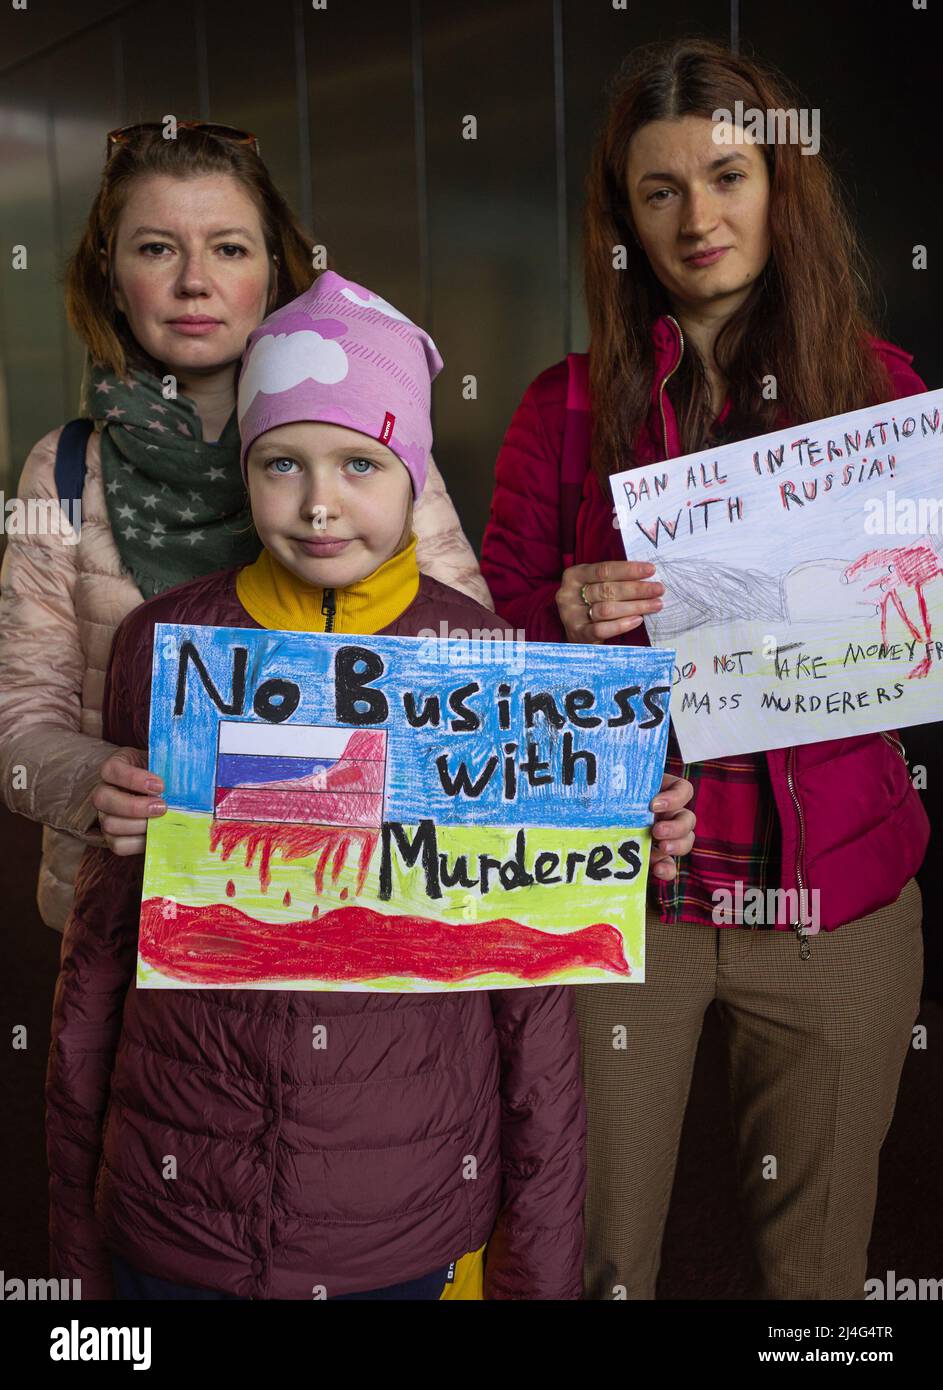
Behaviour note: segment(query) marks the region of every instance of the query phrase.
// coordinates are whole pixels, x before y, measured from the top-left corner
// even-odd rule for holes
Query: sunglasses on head
[[[260,155],[259,139],[250,132],[226,125],[198,121],[184,120],[177,122],[177,129],[190,129],[211,135],[237,144],[249,146],[256,154]],[[163,122],[152,121],[132,124],[110,131],[107,136],[106,159],[110,158],[116,148],[142,134],[152,132],[161,132],[166,128]]]

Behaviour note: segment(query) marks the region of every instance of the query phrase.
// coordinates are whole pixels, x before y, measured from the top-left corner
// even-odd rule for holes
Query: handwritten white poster
[[[662,611],[645,618],[651,645],[677,649],[671,716],[686,762],[905,727],[943,718],[943,389],[616,474],[610,481],[627,558],[654,562],[665,591]]]

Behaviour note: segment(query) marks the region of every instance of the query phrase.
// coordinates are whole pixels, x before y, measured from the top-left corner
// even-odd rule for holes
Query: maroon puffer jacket
[[[579,1299],[581,1291],[585,1124],[578,1037],[569,989],[560,987],[426,995],[272,991],[138,990],[133,983],[144,858],[90,848],[81,863],[74,908],[64,932],[46,1084],[52,1272],[82,1281],[83,1298],[112,1297],[110,1250],[144,1271],[175,1281],[262,1299],[310,1299],[315,1284],[333,1295],[387,1286],[428,1272],[488,1243],[484,1296],[501,1299]],[[117,745],[146,748],[153,630],[156,621],[258,628],[236,598],[234,569],[172,589],[132,611],[117,631],[105,690],[103,736]],[[384,633],[414,635],[445,620],[451,628],[495,630],[495,615],[453,589],[422,575],[417,597]],[[312,1028],[327,1025],[327,1048],[312,1047]]]

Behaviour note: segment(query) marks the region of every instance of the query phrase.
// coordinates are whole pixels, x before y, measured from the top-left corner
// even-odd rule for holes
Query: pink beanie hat
[[[430,336],[379,295],[328,270],[302,294],[267,317],[248,337],[238,377],[237,414],[241,438],[241,466],[245,477],[247,452],[256,438],[278,425],[302,421],[319,421],[347,427],[381,441],[399,457],[410,474],[415,499],[422,494],[432,442],[430,414],[431,383],[444,364]]]

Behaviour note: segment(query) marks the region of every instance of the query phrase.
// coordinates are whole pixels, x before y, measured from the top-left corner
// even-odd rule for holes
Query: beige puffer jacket
[[[99,780],[99,768],[114,746],[101,740],[101,711],[104,681],[114,631],[125,615],[144,600],[122,563],[111,532],[102,483],[99,438],[94,432],[88,442],[79,540],[70,545],[58,534],[9,535],[0,576],[0,779],[3,800],[10,809],[44,824],[42,859],[37,894],[40,913],[48,925],[61,932],[69,913],[78,865],[87,844],[104,844],[90,798]],[[490,594],[437,467],[430,458],[426,486],[414,512],[419,569],[493,609]],[[54,471],[60,428],[45,435],[29,453],[18,488],[19,499],[57,499]]]

